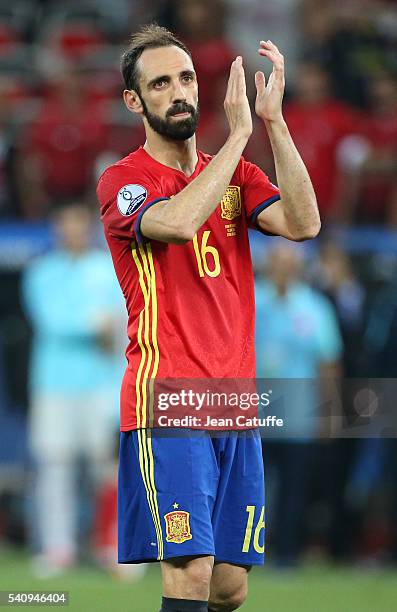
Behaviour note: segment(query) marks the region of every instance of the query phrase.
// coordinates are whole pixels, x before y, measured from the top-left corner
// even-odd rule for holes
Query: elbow
[[[149,228],[141,226],[141,233],[149,239],[153,239],[172,244],[181,245],[185,244],[193,239],[195,232],[188,227],[174,224],[169,224],[165,225],[164,224]]]
[[[303,229],[297,233],[293,235],[293,240],[297,242],[307,241],[313,239],[317,237],[321,229],[321,222],[319,218],[316,222]]]
[[[194,229],[185,225],[175,228],[174,229],[172,240],[173,244],[179,244],[183,245],[193,240],[195,233]]]

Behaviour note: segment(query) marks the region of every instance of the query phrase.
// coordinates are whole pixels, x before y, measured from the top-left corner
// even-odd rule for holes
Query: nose
[[[174,82],[173,87],[172,93],[173,99],[173,103],[184,101],[186,101],[186,94],[185,89],[179,79],[178,80]]]

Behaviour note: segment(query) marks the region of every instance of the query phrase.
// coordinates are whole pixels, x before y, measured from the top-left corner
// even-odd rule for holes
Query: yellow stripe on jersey
[[[139,316],[138,335],[138,344],[141,350],[141,358],[136,377],[136,411],[138,434],[139,458],[141,473],[146,491],[148,503],[152,516],[156,531],[158,546],[158,561],[163,558],[164,551],[161,524],[157,499],[157,492],[154,477],[154,458],[152,449],[151,438],[144,429],[147,425],[147,383],[153,358],[153,347],[154,349],[154,364],[150,378],[149,395],[149,426],[153,424],[153,386],[159,363],[159,352],[157,338],[157,297],[154,267],[151,246],[147,245],[148,255],[143,245],[139,245],[139,253],[143,261],[142,265],[134,242],[132,248],[132,255],[139,274],[139,282],[144,299],[144,306]],[[150,326],[150,314],[152,319]],[[144,369],[143,379],[142,373]]]
[[[149,339],[150,321],[150,280],[146,273],[147,287],[145,281],[143,268],[137,253],[135,245],[132,248],[132,253],[139,275],[139,282],[144,299],[144,307],[140,314],[140,318],[143,314],[144,320],[144,344],[142,341],[142,330],[138,330],[138,343],[141,349],[141,361],[138,369],[136,381],[137,397],[136,414],[137,412],[137,427],[147,427],[146,418],[147,399],[146,392],[146,383],[152,359],[152,347]],[[144,263],[146,256],[143,247],[140,247],[140,252]],[[146,368],[141,382],[141,375],[146,360]]]
[[[143,261],[146,274],[150,289],[150,293],[152,300],[152,320],[151,337],[155,355],[152,373],[151,372],[149,391],[149,427],[153,426],[154,415],[153,413],[154,391],[154,380],[158,372],[159,360],[159,349],[157,339],[157,297],[155,271],[152,250],[150,243],[147,246],[147,255],[150,271],[149,271],[144,247],[140,246],[140,251]],[[158,558],[162,559],[164,554],[164,550],[161,526],[161,522],[158,508],[157,493],[154,477],[154,459],[152,447],[152,441],[151,434],[144,430],[143,435],[147,445],[149,464],[149,483],[152,485],[154,506],[160,533],[160,538],[158,554]]]
[[[141,350],[141,358],[136,377],[136,413],[138,433],[139,455],[139,459],[141,474],[146,491],[148,503],[153,519],[156,531],[159,549],[161,537],[154,506],[153,490],[149,483],[149,474],[146,450],[142,442],[140,428],[145,425],[141,418],[141,404],[145,401],[141,381],[142,372],[148,355],[147,346],[148,342],[143,342],[142,334],[147,341],[147,333],[149,317],[149,309],[150,305],[148,292],[143,275],[143,269],[136,250],[135,244],[132,245],[132,255],[138,271],[139,277],[139,282],[144,298],[144,306],[139,315],[138,332],[137,338],[139,346]]]
[[[142,331],[144,316],[144,310],[142,310],[139,315],[138,332],[138,343],[140,347],[141,351],[141,358],[137,373],[136,380],[136,410],[137,428],[141,428],[141,417],[140,413],[141,395],[141,390],[139,382],[140,380],[142,370],[145,362],[146,356],[146,350],[143,344],[142,339]]]
[[[149,417],[149,426],[153,427],[154,413],[153,407],[154,399],[154,380],[157,375],[159,364],[159,360],[160,358],[157,337],[157,327],[158,309],[157,302],[156,279],[151,245],[150,242],[147,246],[150,269],[152,303],[152,339],[155,356],[149,389],[150,394]]]

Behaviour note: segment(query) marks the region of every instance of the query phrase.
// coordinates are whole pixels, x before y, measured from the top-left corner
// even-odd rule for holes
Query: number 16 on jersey
[[[193,245],[197,262],[199,275],[201,277],[205,277],[206,275],[213,278],[219,276],[221,270],[219,254],[218,250],[215,247],[208,244],[208,240],[210,235],[210,230],[205,230],[202,235],[201,240],[199,239],[198,234],[195,234],[193,241]]]

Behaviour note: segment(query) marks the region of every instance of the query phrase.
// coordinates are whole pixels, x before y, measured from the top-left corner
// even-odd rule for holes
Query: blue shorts
[[[137,563],[155,561],[181,556],[212,555],[216,560],[242,565],[261,565],[264,561],[264,477],[260,435],[258,430],[216,432],[184,430],[176,432],[143,429],[121,433],[119,467],[118,510],[118,539],[119,563]]]

